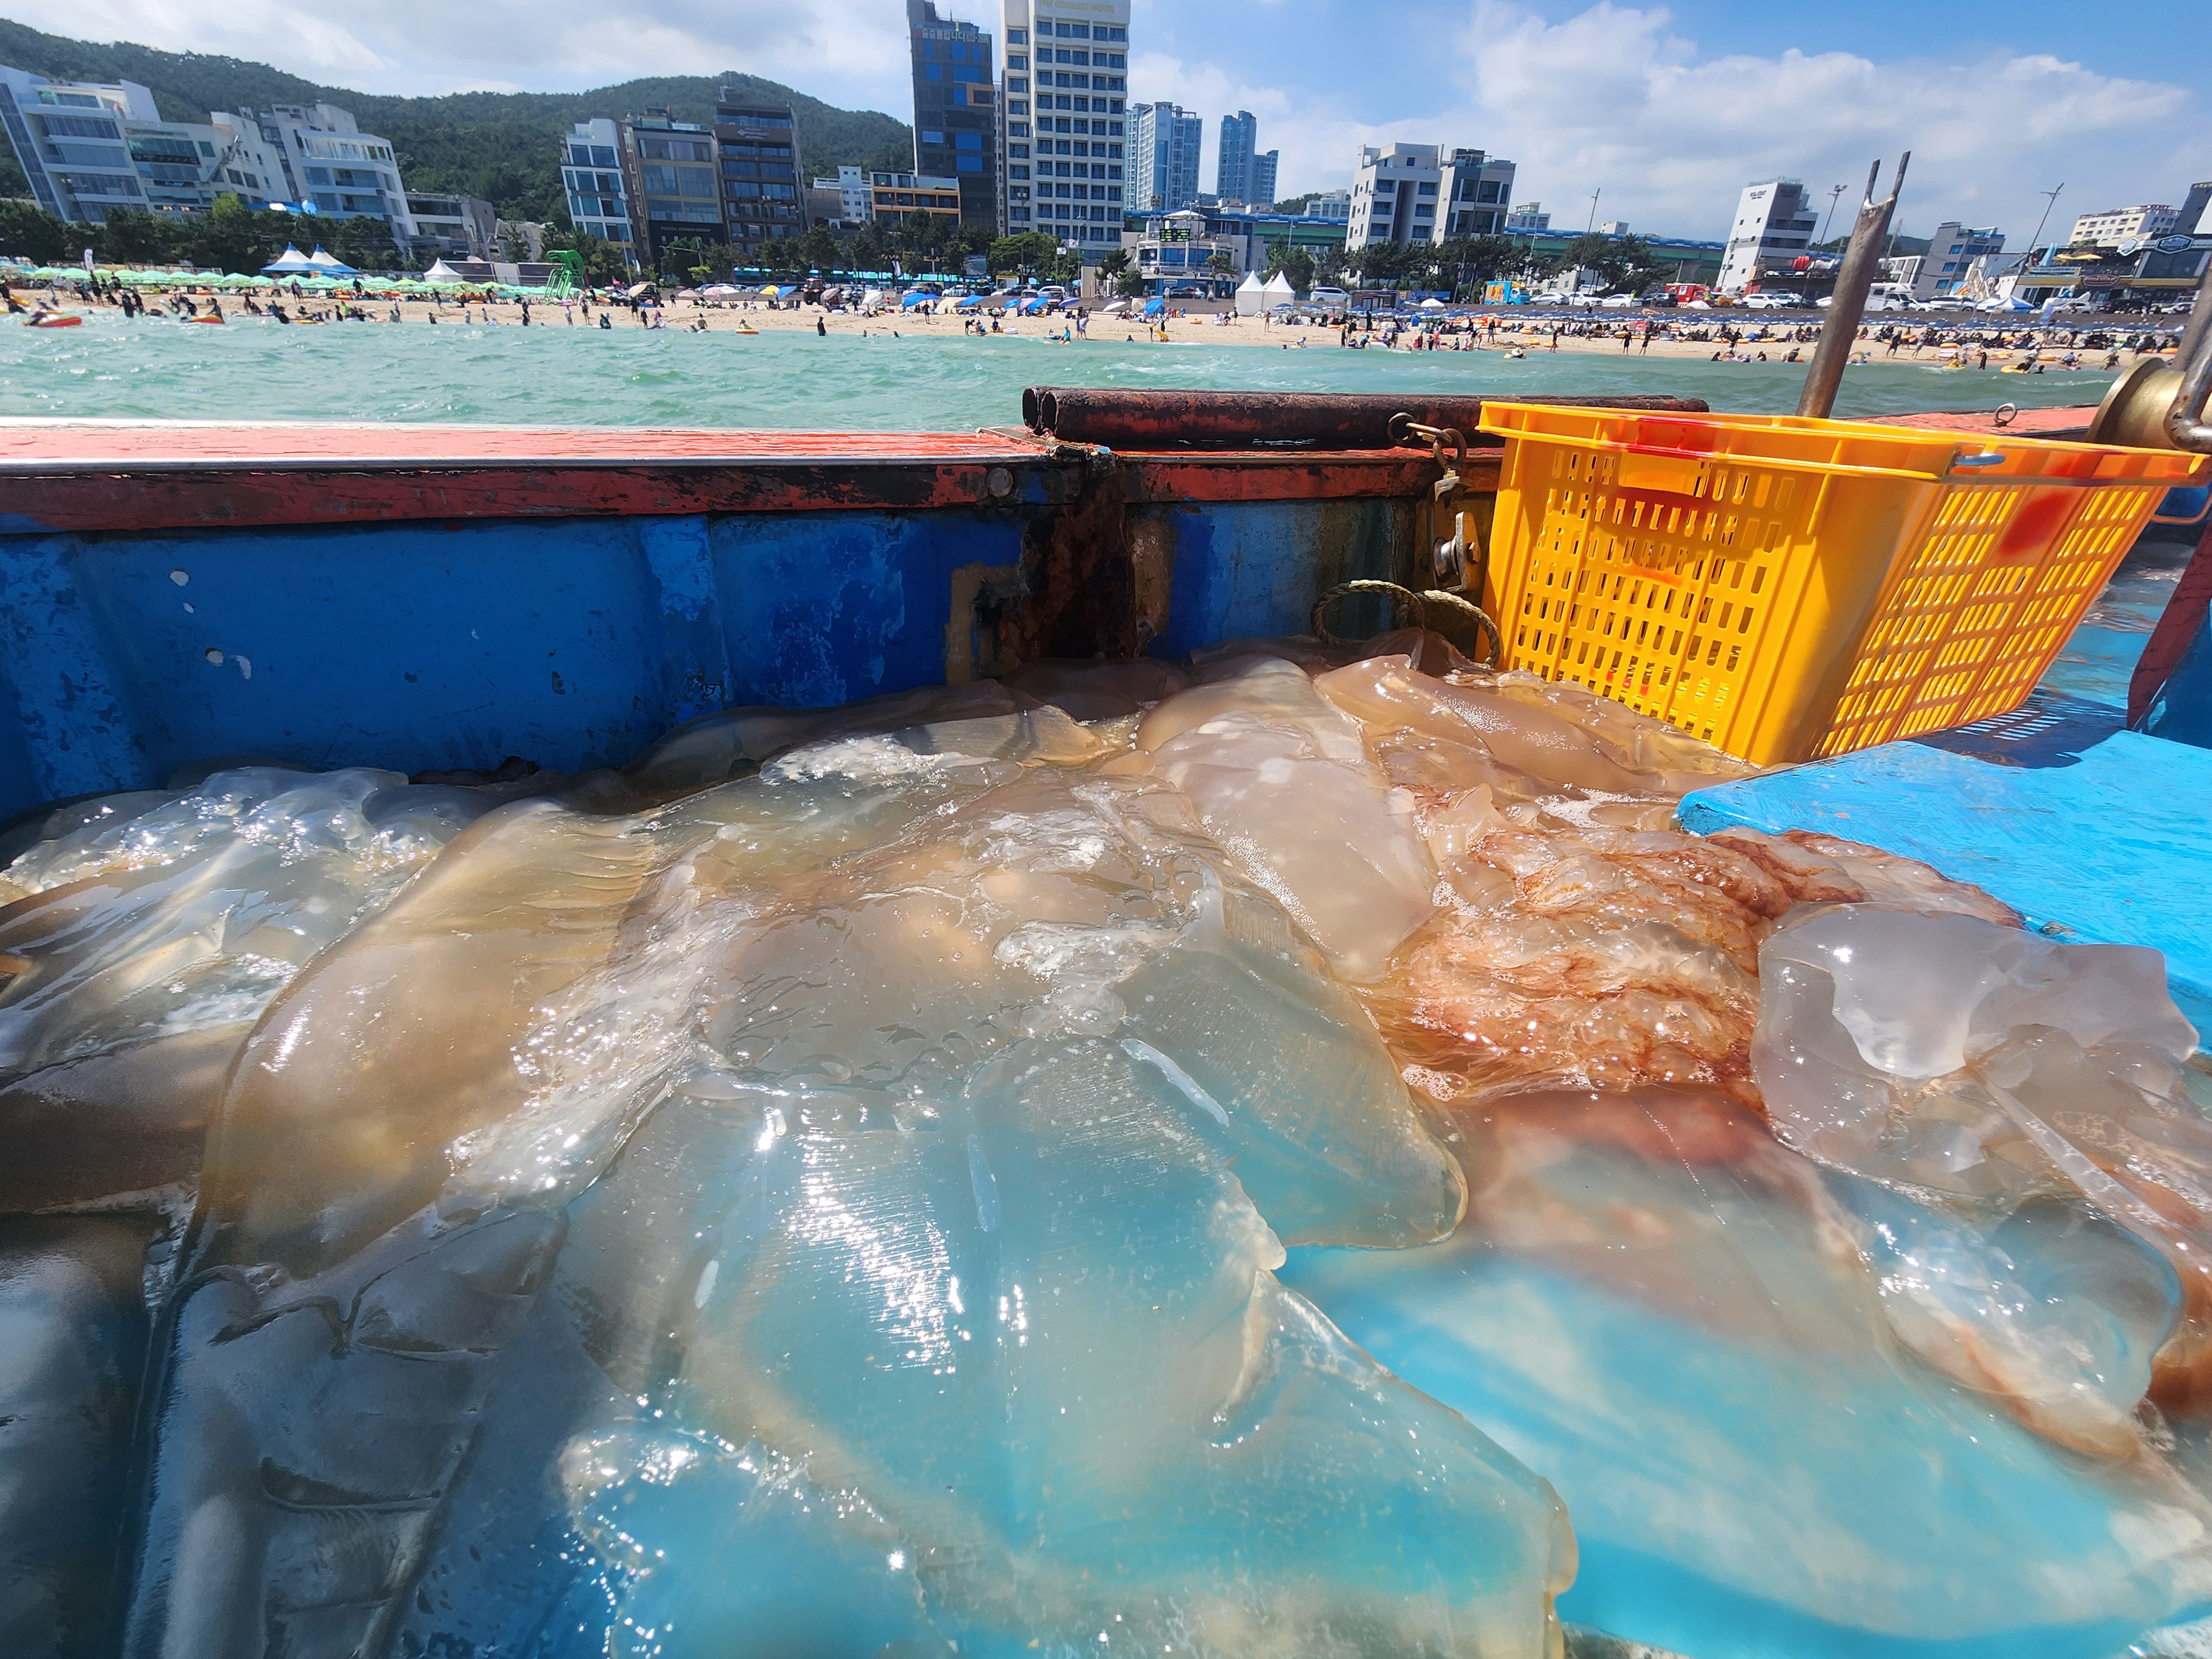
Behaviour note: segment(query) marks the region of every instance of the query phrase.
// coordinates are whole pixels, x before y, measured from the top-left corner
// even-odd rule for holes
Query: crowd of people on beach
[[[686,289],[665,297],[656,286],[538,297],[486,291],[402,293],[372,279],[313,289],[295,281],[223,292],[214,279],[149,289],[96,272],[46,280],[44,295],[24,301],[38,286],[0,275],[0,299],[9,313],[33,324],[68,320],[68,308],[179,322],[222,323],[238,316],[283,324],[402,323],[616,328],[750,334],[769,329],[896,339],[950,334],[982,341],[1018,336],[1070,345],[1101,337],[1121,343],[1187,343],[1205,337],[1292,350],[1325,343],[1344,349],[1493,351],[1509,359],[1569,349],[1690,357],[1743,364],[1804,362],[1821,328],[1814,320],[1739,321],[1730,317],[1648,312],[1601,318],[1453,310],[1433,315],[1363,311],[1238,316],[1227,308],[1073,303],[1039,315],[1018,301],[966,306],[954,316],[863,301],[859,295],[825,288],[775,300],[710,298]],[[2124,325],[2022,327],[2009,324],[1869,322],[1860,327],[1852,362],[1904,361],[1982,371],[2118,370],[2124,360],[2171,351],[2173,332]]]

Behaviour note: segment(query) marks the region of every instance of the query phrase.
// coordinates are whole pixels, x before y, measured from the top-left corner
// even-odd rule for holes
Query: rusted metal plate
[[[762,464],[900,465],[920,461],[1017,462],[1038,459],[1042,447],[1034,440],[1009,431],[969,434],[816,432],[695,429],[536,428],[482,425],[147,422],[70,422],[0,419],[0,474],[92,469],[134,472],[211,466],[270,471],[339,467],[353,470],[454,466],[687,467]]]
[[[0,478],[7,488],[0,519],[9,528],[110,532],[447,520],[854,510],[896,511],[1049,505],[1069,498],[1081,483],[1081,452],[1053,459],[1051,447],[1002,434],[832,434],[373,426],[244,426],[131,422],[52,423],[0,422]]]
[[[558,465],[387,471],[221,470],[138,474],[120,471],[5,479],[4,527],[85,532],[353,524],[426,520],[580,518],[844,510],[900,512],[1048,504],[1072,495],[1081,469],[1032,459],[1018,465],[913,460],[894,465],[734,463],[710,468],[574,468]]]
[[[1117,470],[1126,474],[1126,499],[1141,502],[1221,502],[1306,500],[1321,501],[1425,496],[1439,477],[1439,470],[1429,453],[1411,449],[1393,451],[1176,453],[1170,453],[1116,452]],[[1462,477],[1466,487],[1475,493],[1495,492],[1500,452],[1492,450],[1470,453]]]
[[[1040,386],[1024,392],[1024,416],[1032,430],[1067,441],[1146,451],[1201,448],[1249,450],[1275,445],[1301,445],[1328,450],[1387,449],[1396,446],[1390,422],[1401,412],[1424,425],[1455,429],[1477,442],[1483,404],[1534,402],[1692,413],[1708,412],[1705,400],[1664,396],[1561,397],[1261,392],[1212,391],[1102,389]]]

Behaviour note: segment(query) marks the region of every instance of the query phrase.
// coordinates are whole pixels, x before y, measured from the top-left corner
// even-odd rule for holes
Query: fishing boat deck
[[[48,421],[0,419],[0,471],[11,498],[0,530],[105,532],[438,520],[1058,506],[1075,500],[1090,480],[1111,472],[1116,497],[1126,503],[1376,500],[1425,495],[1436,470],[1421,449],[1107,450],[1010,428],[957,434],[349,424]],[[1465,481],[1475,491],[1495,487],[1496,454],[1471,454]]]

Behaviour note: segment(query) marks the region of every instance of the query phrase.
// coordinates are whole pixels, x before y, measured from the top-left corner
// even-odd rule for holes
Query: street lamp
[[[2060,185],[2047,191],[2038,192],[2046,197],[2046,206],[2038,225],[2037,229],[2031,240],[2028,255],[2032,263],[2035,247],[2039,242],[2042,233],[2050,214],[2055,206],[2056,198],[2064,187],[2063,181]]]
[[[1818,240],[1824,243],[1826,240],[1827,230],[1838,199],[1845,188],[1844,185],[1839,184],[1832,188],[1830,208],[1824,216]]]
[[[1592,206],[1589,223],[1586,227],[1586,234],[1594,232],[1595,216],[1601,191],[1601,187],[1597,191],[1594,191],[1591,199]]]

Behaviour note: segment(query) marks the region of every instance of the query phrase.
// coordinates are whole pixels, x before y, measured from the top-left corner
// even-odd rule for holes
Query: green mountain
[[[796,107],[802,158],[811,176],[832,174],[839,165],[909,169],[914,162],[911,129],[886,113],[841,110],[778,83],[749,75],[654,77],[574,94],[471,92],[437,97],[393,97],[319,85],[265,64],[222,56],[164,52],[126,42],[99,44],[52,35],[0,18],[0,64],[52,77],[98,82],[132,81],[149,87],[164,118],[204,122],[210,111],[327,101],[351,111],[363,129],[390,140],[410,190],[465,192],[491,200],[507,218],[568,221],[556,144],[574,121],[665,107],[679,120],[710,121],[719,86],[732,82],[748,98],[789,101]],[[11,155],[0,146],[0,197],[28,193]]]

